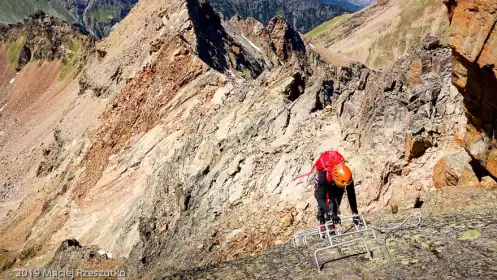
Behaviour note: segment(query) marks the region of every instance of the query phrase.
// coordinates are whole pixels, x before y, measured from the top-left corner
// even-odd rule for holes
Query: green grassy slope
[[[27,16],[34,13],[39,10],[40,10],[58,17],[62,19],[72,23],[77,22],[77,19],[63,8],[62,4],[57,0],[40,0],[36,1],[28,0],[2,0],[0,6],[0,22],[9,23],[23,22],[23,19]]]
[[[11,43],[6,45],[7,52],[8,56],[8,61],[10,65],[15,66],[18,64],[19,59],[22,48],[24,45],[26,38],[23,36],[19,36],[17,40]]]
[[[59,80],[63,80],[70,76],[76,72],[78,66],[78,62],[81,58],[83,50],[83,43],[76,38],[74,38],[70,41],[63,45],[68,51],[68,56],[63,62],[60,72],[59,76]]]
[[[308,37],[313,38],[317,37],[323,34],[323,33],[327,33],[335,29],[339,26],[344,22],[348,20],[352,15],[347,13],[340,16],[338,16],[330,20],[325,22],[318,26],[317,27],[306,34]]]

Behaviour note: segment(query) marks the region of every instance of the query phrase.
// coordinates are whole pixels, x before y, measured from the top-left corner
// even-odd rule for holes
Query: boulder
[[[438,48],[440,46],[440,42],[439,38],[438,38],[434,36],[427,36],[423,41],[423,48],[426,50],[430,50]]]
[[[211,101],[211,104],[215,105],[219,105],[223,104],[226,99],[228,95],[233,89],[233,84],[231,83],[229,83],[225,86],[217,89]]]
[[[486,176],[482,178],[481,182],[481,186],[486,189],[497,189],[497,183],[493,178],[489,176]]]
[[[472,169],[471,166],[465,166],[463,172],[462,172],[458,182],[458,186],[462,186],[466,187],[471,186],[479,186],[480,183],[478,178],[475,173]]]
[[[419,156],[423,155],[427,148],[431,147],[431,143],[421,136],[414,136],[408,135],[406,138],[406,145],[405,156],[406,160],[410,160],[414,158],[421,157]]]
[[[286,229],[292,225],[294,221],[294,216],[293,218],[292,214],[289,214],[282,218],[281,223],[281,227],[283,230]]]
[[[478,131],[475,127],[471,126],[467,126],[467,132],[465,136],[465,145],[468,151],[471,156],[479,161],[484,166],[486,166],[486,162],[488,157],[490,144],[490,140],[488,136],[484,133]]]
[[[497,177],[497,149],[494,149],[490,151],[490,152],[487,159],[486,168],[490,174],[494,176],[495,177]]]
[[[438,189],[443,188],[449,186],[455,186],[460,185],[459,183],[462,176],[463,180],[461,183],[471,182],[473,177],[471,176],[472,169],[470,164],[471,158],[464,149],[461,149],[449,155],[442,157],[436,164],[433,170],[433,176],[434,186]]]

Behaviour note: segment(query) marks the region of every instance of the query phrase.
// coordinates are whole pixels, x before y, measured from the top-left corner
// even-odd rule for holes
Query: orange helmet
[[[338,163],[340,164],[336,164],[334,168],[333,167],[332,178],[333,180],[338,187],[344,188],[348,186],[352,181],[352,173],[349,167],[344,163]]]

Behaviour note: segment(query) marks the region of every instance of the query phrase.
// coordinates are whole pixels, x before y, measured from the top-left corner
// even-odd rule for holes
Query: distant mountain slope
[[[34,14],[37,10],[42,10],[45,12],[66,20],[70,22],[77,22],[77,18],[72,14],[65,9],[63,0],[51,0],[53,1],[45,0],[36,1],[30,0],[2,0],[0,6],[0,22],[11,23],[22,22],[27,15]]]
[[[350,59],[362,62],[373,68],[381,68],[385,69],[391,67],[396,60],[411,49],[418,47],[422,44],[422,40],[428,35],[445,38],[449,23],[446,15],[447,11],[442,2],[437,0],[400,0],[396,1],[378,0],[375,4],[358,12],[340,17],[324,23],[307,34],[319,51],[325,56],[341,56],[345,59]]]
[[[212,6],[218,11],[222,13],[229,18],[237,14],[245,18],[252,17],[266,24],[268,23],[270,19],[276,15],[282,16],[291,24],[293,28],[300,32],[307,32],[323,22],[331,19],[336,16],[340,15],[347,11],[352,11],[337,5],[322,4],[317,0],[210,0]]]
[[[371,4],[374,0],[320,0],[321,3],[331,5],[342,7],[349,10],[353,11],[357,11]]]
[[[131,8],[135,5],[138,0],[96,0],[92,1],[88,0],[2,0],[0,4],[0,22],[7,23],[12,23],[23,22],[24,18],[40,10],[74,24],[80,25],[94,35],[101,37],[107,36],[113,26],[120,21],[123,17],[127,15]]]

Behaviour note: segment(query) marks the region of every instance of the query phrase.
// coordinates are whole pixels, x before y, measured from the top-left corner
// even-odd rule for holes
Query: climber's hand
[[[332,224],[340,224],[341,222],[341,220],[339,216],[331,212],[330,211],[327,215],[329,219],[330,220],[334,223]]]

